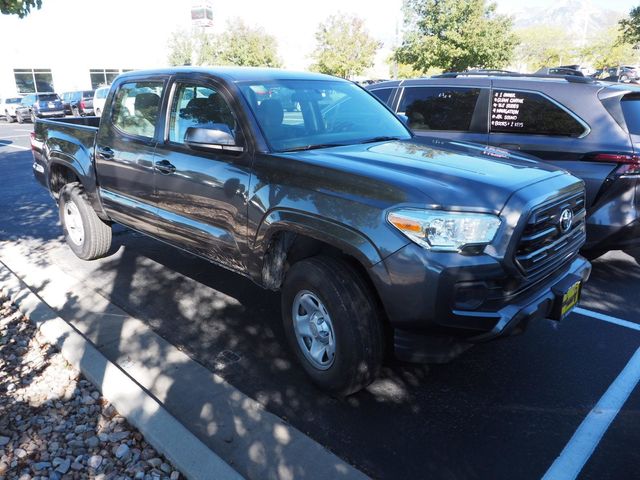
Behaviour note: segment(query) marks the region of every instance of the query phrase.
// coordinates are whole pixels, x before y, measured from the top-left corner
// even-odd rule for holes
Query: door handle
[[[114,157],[114,151],[110,148],[109,147],[105,147],[97,146],[96,148],[98,155],[102,158],[107,160],[115,158]]]
[[[160,160],[162,161],[157,161],[155,162],[155,166],[157,170],[164,174],[170,174],[175,172],[176,171],[176,167],[167,160]]]

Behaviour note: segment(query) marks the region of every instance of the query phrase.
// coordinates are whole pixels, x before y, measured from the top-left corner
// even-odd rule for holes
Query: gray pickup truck
[[[577,253],[585,240],[585,192],[583,182],[564,171],[503,150],[455,141],[415,138],[400,119],[381,102],[354,83],[323,75],[267,69],[218,68],[214,69],[180,68],[122,74],[112,85],[101,117],[37,121],[32,141],[35,175],[59,204],[60,219],[68,245],[81,259],[96,259],[109,253],[112,223],[117,222],[244,275],[265,288],[281,291],[283,326],[297,359],[318,386],[340,395],[354,393],[375,379],[386,351],[408,361],[447,361],[467,346],[523,330],[529,322],[547,318],[561,320],[578,302],[581,285],[589,276],[590,264]]]

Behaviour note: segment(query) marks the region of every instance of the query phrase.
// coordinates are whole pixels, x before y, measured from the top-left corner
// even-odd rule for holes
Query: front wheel
[[[295,263],[287,273],[282,290],[282,312],[284,327],[289,343],[298,360],[313,382],[323,389],[340,396],[352,394],[367,386],[376,378],[382,362],[384,346],[382,316],[373,293],[358,271],[344,260],[325,256],[317,256]]]
[[[90,204],[83,189],[79,183],[71,183],[64,186],[60,192],[59,199],[59,214],[66,242],[74,253],[80,258],[86,260],[92,260],[105,256],[111,246],[112,234],[111,227],[100,219]]]

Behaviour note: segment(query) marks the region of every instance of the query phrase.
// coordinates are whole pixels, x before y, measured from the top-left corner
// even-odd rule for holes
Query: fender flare
[[[298,211],[278,209],[270,212],[264,217],[257,231],[254,248],[258,252],[265,254],[275,233],[284,231],[307,236],[314,239],[331,245],[354,257],[367,269],[383,260],[380,253],[370,239],[350,226],[321,217]]]

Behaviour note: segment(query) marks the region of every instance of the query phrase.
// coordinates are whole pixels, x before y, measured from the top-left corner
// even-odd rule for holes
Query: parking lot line
[[[621,319],[597,312],[585,309],[580,307],[575,307],[574,312],[582,315],[587,316],[611,323],[628,328],[638,331],[640,331],[640,324]]]
[[[625,367],[580,425],[559,456],[544,475],[543,480],[571,480],[577,477],[597,446],[612,422],[640,380],[640,348],[638,348]]]
[[[10,147],[23,150],[29,150],[30,148],[12,144],[8,144],[2,143],[1,139],[0,141],[0,147]]]

